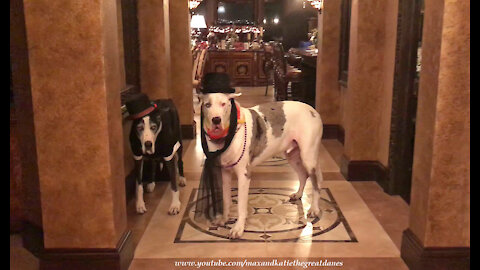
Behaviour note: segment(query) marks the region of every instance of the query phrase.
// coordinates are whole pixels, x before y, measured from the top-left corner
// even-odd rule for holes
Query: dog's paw
[[[320,217],[321,213],[321,210],[317,207],[314,208],[313,206],[308,210],[307,217],[309,218],[313,218]]]
[[[217,216],[212,222],[213,225],[218,226],[224,226],[228,220],[228,217],[224,218],[221,214],[220,216]]]
[[[141,214],[145,214],[143,213],[147,212],[146,205],[145,207],[145,202],[143,201],[138,201],[136,204],[136,209],[137,213]]]
[[[155,182],[150,182],[152,183],[147,184],[146,188],[146,192],[150,193],[154,191],[155,187]]]
[[[240,224],[238,221],[234,224],[234,226],[230,231],[228,237],[231,239],[236,239],[241,238],[244,232],[244,224]]]
[[[301,199],[302,195],[300,195],[295,192],[296,193],[292,193],[289,197],[291,202],[292,201],[295,201]]]
[[[185,187],[187,182],[186,178],[182,176],[180,176],[179,181],[179,186],[181,187]]]
[[[180,202],[172,202],[169,208],[168,214],[171,215],[176,215],[180,212],[181,204]]]

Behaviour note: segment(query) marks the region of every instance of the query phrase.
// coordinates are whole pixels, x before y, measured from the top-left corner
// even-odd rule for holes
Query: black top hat
[[[146,94],[142,93],[138,93],[131,96],[126,102],[126,107],[129,114],[129,118],[132,119],[136,119],[141,118],[150,113],[156,108],[155,104],[151,102],[149,98]]]
[[[230,86],[230,79],[227,73],[219,73],[211,72],[213,73],[208,73],[204,75],[202,82],[202,86],[201,91],[203,94],[216,93],[235,93],[235,89]]]

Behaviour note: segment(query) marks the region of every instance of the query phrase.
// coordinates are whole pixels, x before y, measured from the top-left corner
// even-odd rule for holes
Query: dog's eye
[[[151,126],[151,130],[156,130],[157,127],[155,126]]]
[[[211,107],[211,103],[206,103],[205,106],[206,108],[210,108]]]
[[[142,126],[138,126],[137,128],[137,132],[138,130],[139,132],[144,130],[144,127]]]
[[[221,105],[223,108],[226,104],[227,103],[222,103]]]

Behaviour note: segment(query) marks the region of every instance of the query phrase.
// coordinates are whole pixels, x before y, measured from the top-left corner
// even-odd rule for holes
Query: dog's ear
[[[233,99],[242,95],[242,93],[231,93],[233,94],[229,94],[226,96],[230,99]]]
[[[142,151],[142,147],[140,139],[138,137],[136,130],[137,126],[139,122],[138,120],[134,120],[132,124],[130,133],[129,138],[131,148],[133,155],[138,156],[142,156],[143,152]]]

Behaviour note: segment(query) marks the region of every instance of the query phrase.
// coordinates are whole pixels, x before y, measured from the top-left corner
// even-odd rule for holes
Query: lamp
[[[190,25],[191,29],[195,29],[196,30],[192,30],[192,37],[194,38],[195,42],[201,42],[201,39],[202,33],[200,29],[203,29],[207,28],[207,27],[204,16],[202,15],[193,15],[191,19],[191,21]]]
[[[204,16],[202,15],[193,15],[191,21],[190,27],[193,28],[201,29],[202,28],[207,28],[207,27]]]

